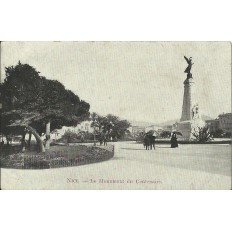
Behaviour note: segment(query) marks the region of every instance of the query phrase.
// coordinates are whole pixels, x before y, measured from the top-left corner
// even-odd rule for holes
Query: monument
[[[190,140],[194,138],[192,134],[195,130],[195,132],[200,129],[199,128],[204,126],[204,122],[202,121],[201,116],[199,111],[199,107],[198,103],[195,102],[195,90],[195,83],[192,76],[191,70],[192,66],[194,63],[192,61],[192,57],[188,58],[184,56],[184,57],[188,64],[188,66],[183,73],[187,73],[187,77],[184,82],[184,92],[182,109],[182,113],[180,121],[177,125],[176,129],[182,133],[182,138],[186,140]]]

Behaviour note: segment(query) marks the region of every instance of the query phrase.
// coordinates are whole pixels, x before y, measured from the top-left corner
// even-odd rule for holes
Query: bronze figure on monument
[[[192,78],[192,75],[191,70],[192,66],[194,63],[192,61],[192,57],[191,57],[188,59],[185,55],[184,57],[185,59],[188,64],[188,66],[185,70],[184,73],[187,73],[187,78]]]

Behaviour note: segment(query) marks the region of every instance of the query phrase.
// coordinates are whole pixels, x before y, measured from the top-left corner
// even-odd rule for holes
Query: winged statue
[[[192,57],[191,57],[188,59],[185,55],[184,57],[185,59],[188,64],[188,66],[185,70],[184,72],[188,74],[192,73],[190,72],[193,64],[194,64],[192,61]]]

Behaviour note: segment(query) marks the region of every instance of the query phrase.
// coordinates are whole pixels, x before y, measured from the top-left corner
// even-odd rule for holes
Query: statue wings
[[[188,64],[190,64],[190,60],[185,56],[184,57],[185,59]]]

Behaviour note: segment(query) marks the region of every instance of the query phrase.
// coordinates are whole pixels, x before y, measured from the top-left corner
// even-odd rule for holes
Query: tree
[[[171,131],[163,131],[160,133],[160,137],[163,138],[169,138],[171,135]]]
[[[73,132],[69,131],[66,131],[64,135],[62,136],[60,140],[63,142],[70,143],[72,143],[77,142],[78,138],[77,139],[77,134]]]
[[[104,126],[107,122],[107,118],[98,114],[95,112],[94,111],[91,115],[91,117],[90,117],[92,122],[91,125],[91,127],[95,128],[95,129],[98,133],[102,132],[102,131],[104,128]]]
[[[222,129],[217,129],[216,131],[212,132],[211,131],[211,135],[215,138],[219,138],[223,137],[223,133],[224,133]]]
[[[61,83],[55,80],[49,80],[44,77],[40,76],[38,71],[33,67],[27,64],[21,64],[20,62],[15,66],[5,67],[6,78],[0,86],[0,89],[3,106],[1,117],[1,132],[6,134],[11,130],[23,135],[28,132],[34,135],[40,147],[40,151],[44,151],[43,142],[41,138],[41,135],[46,132],[46,128],[53,130],[62,128],[62,126],[75,126],[82,121],[89,117],[89,111],[90,105],[84,101],[80,100],[78,96],[71,91],[66,89]],[[47,139],[49,142],[49,137]]]
[[[99,115],[96,113],[92,113],[91,117],[93,122],[92,122],[91,126],[97,128],[97,131],[100,133],[104,133],[115,138],[123,138],[127,130],[130,126],[130,123],[126,120],[122,120],[118,117],[111,114],[106,115],[108,116],[103,116]]]

